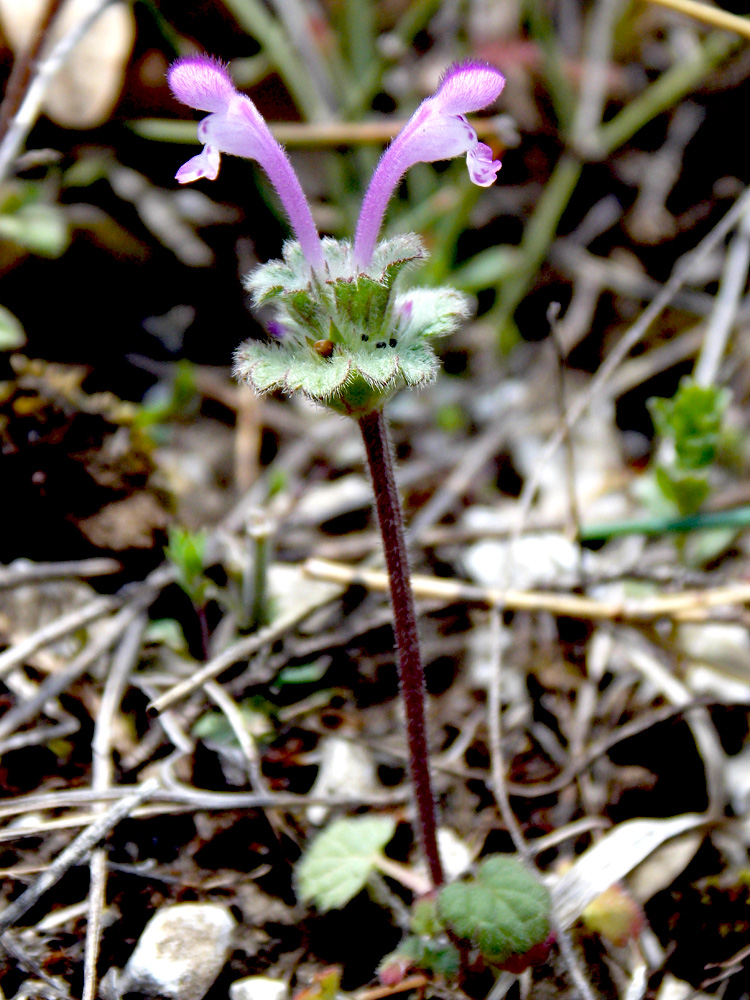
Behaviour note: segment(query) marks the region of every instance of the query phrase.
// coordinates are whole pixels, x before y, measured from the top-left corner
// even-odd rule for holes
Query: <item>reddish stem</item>
[[[359,423],[368,459],[389,577],[398,660],[401,695],[405,711],[410,773],[417,805],[420,839],[434,886],[440,886],[444,879],[437,843],[436,813],[429,768],[429,754],[425,721],[425,689],[413,595],[411,587],[401,508],[394,473],[391,448],[386,421],[382,411],[376,410],[360,418]]]

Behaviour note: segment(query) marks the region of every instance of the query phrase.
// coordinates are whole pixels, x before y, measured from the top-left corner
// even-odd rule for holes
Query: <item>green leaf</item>
[[[697,512],[710,493],[710,485],[706,475],[688,473],[658,465],[655,470],[655,476],[656,482],[663,495],[671,502],[675,504],[682,515],[687,515]]]
[[[22,325],[15,315],[2,305],[0,305],[0,351],[14,350],[23,346],[26,341],[26,336]]]
[[[489,858],[480,864],[476,877],[448,885],[440,891],[438,904],[440,915],[448,929],[461,939],[478,948],[485,960],[500,966],[513,956],[522,956],[547,939],[549,932],[550,897],[547,890],[532,872],[511,856],[498,855]]]
[[[379,965],[378,974],[384,982],[389,983],[389,970],[393,968],[407,970],[413,967],[450,979],[456,978],[460,969],[460,955],[455,946],[448,940],[434,941],[418,937],[406,937],[394,952],[384,958]]]
[[[415,233],[403,233],[380,243],[375,248],[371,262],[367,269],[367,273],[389,286],[405,266],[413,262],[426,259],[428,255],[420,238]]]
[[[724,415],[732,396],[727,389],[714,386],[700,386],[686,378],[681,380],[679,388],[673,399],[651,398],[648,403],[656,428],[663,437],[673,441],[678,462],[683,468],[695,470],[704,468],[714,462],[719,445]]]
[[[0,215],[0,235],[38,255],[51,258],[58,258],[66,250],[70,240],[69,230],[63,211],[59,206],[36,203],[24,205],[12,214]]]
[[[205,600],[206,587],[208,582],[204,574],[207,534],[199,531],[194,532],[171,524],[168,530],[169,543],[164,554],[177,569],[177,582],[197,607],[202,606]]]
[[[395,820],[382,815],[338,819],[318,835],[296,867],[296,881],[298,893],[303,901],[312,900],[321,912],[344,906],[361,891],[376,868],[380,854],[395,832]]]
[[[369,333],[372,338],[376,337],[381,328],[386,315],[390,296],[390,289],[381,283],[363,275],[350,281],[337,281],[333,286],[336,305],[342,315],[349,323]]]

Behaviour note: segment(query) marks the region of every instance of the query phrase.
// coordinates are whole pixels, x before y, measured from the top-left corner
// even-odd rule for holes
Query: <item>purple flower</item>
[[[445,73],[435,94],[423,101],[381,158],[364,199],[358,222],[354,246],[354,258],[358,267],[364,269],[370,262],[388,202],[404,173],[414,164],[452,158],[465,152],[471,181],[481,186],[491,186],[502,163],[492,159],[492,149],[479,141],[475,131],[465,118],[465,114],[485,108],[497,99],[505,83],[503,75],[492,66],[479,62],[468,62],[450,67]]]
[[[265,170],[277,192],[305,256],[314,269],[323,270],[324,260],[319,236],[307,201],[289,160],[250,99],[236,90],[225,66],[217,59],[202,54],[178,60],[170,68],[168,75],[169,84],[176,99],[192,108],[210,113],[198,124],[198,136],[204,147],[202,152],[185,163],[175,175],[179,183],[189,183],[203,177],[214,180],[218,174],[221,152],[256,160]]]

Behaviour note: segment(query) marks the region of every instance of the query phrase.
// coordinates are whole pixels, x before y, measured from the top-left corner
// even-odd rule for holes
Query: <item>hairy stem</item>
[[[430,776],[425,719],[425,690],[413,596],[411,588],[402,516],[396,483],[386,421],[382,411],[376,410],[360,418],[359,423],[368,459],[389,577],[399,669],[400,689],[405,712],[410,770],[417,808],[421,843],[434,885],[439,887],[444,880],[437,844],[435,805]]]

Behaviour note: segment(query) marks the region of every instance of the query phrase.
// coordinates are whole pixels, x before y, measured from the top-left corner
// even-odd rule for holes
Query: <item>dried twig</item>
[[[20,920],[27,911],[72,867],[81,862],[100,841],[110,833],[119,822],[131,814],[135,808],[157,790],[159,783],[157,779],[150,779],[132,791],[113,806],[107,812],[90,823],[82,832],[50,865],[45,871],[27,890],[0,913],[0,943],[5,932]]]
[[[665,7],[718,28],[734,32],[750,38],[750,21],[746,18],[731,13],[716,6],[694,0],[649,0],[649,2]]]
[[[664,617],[686,620],[700,620],[710,609],[725,606],[747,604],[750,600],[750,583],[743,581],[701,591],[693,590],[644,598],[602,600],[579,595],[482,587],[443,578],[415,575],[411,578],[415,596],[421,599],[431,599],[451,603],[465,601],[516,610],[547,611],[556,615],[595,620],[650,621]],[[357,585],[378,591],[387,590],[387,577],[382,571],[349,566],[320,559],[309,559],[304,566],[305,572],[315,578],[350,586]]]
[[[47,563],[33,563],[23,559],[18,560],[5,567],[0,567],[0,590],[51,580],[58,580],[72,578],[89,578],[114,574],[122,570],[122,565],[116,560],[103,557]]]
[[[128,676],[136,664],[141,649],[147,618],[140,612],[127,626],[111,663],[97,715],[92,743],[92,789],[97,792],[107,788],[111,785],[113,769],[111,754],[113,723],[126,687]],[[101,924],[106,892],[107,872],[106,852],[101,848],[95,848],[90,859],[90,886],[84,956],[84,980],[82,1000],[95,1000],[97,989],[96,967],[98,959],[101,936]]]
[[[737,321],[737,317],[747,280],[750,263],[750,208],[741,217],[738,229],[729,246],[724,265],[720,287],[715,299],[714,308],[706,327],[704,340],[694,371],[695,382],[703,386],[712,385],[716,380],[731,332]]]
[[[24,639],[0,653],[0,677],[4,676],[13,668],[41,649],[103,617],[118,607],[118,601],[111,597],[98,597],[85,605],[64,615],[33,633]]]
[[[330,601],[334,597],[333,592],[314,596],[309,602],[300,601],[280,615],[272,624],[250,635],[239,640],[207,663],[191,677],[179,683],[149,704],[148,709],[149,713],[155,716],[201,687],[207,682],[214,679],[229,667],[255,654],[264,646],[275,641],[296,624],[317,609]]]
[[[50,52],[37,63],[34,74],[23,99],[0,144],[0,180],[5,178],[36,119],[47,89],[53,77],[64,64],[77,44],[85,35],[104,10],[114,0],[98,0],[85,16],[76,22],[67,33],[54,46]]]
[[[493,792],[504,822],[511,835],[516,851],[530,866],[534,863],[520,826],[511,807],[506,781],[504,758],[502,751],[502,715],[501,692],[502,662],[502,624],[501,609],[494,607],[490,611],[490,624],[493,641],[493,668],[488,691],[488,728],[490,744],[490,762]],[[560,952],[570,975],[584,1000],[594,1000],[594,994],[574,950],[567,931],[558,919],[553,907],[550,912],[550,926],[555,935]]]

